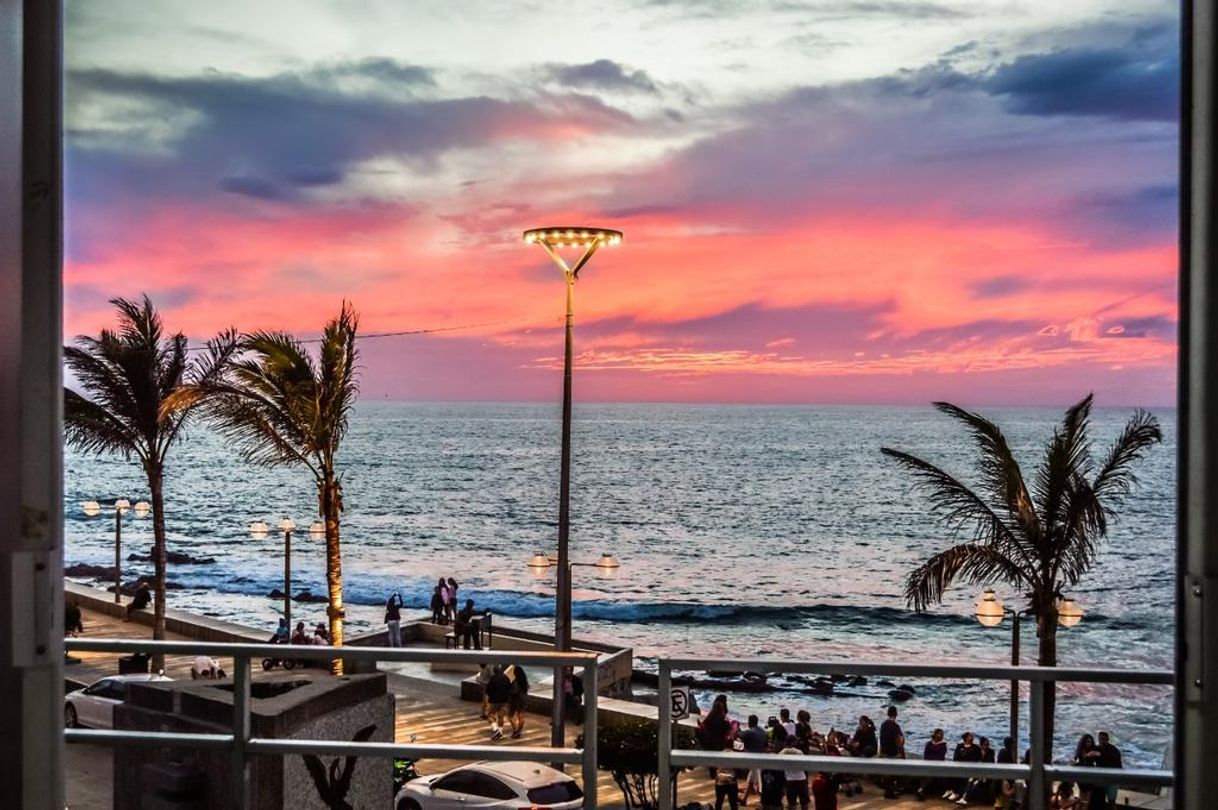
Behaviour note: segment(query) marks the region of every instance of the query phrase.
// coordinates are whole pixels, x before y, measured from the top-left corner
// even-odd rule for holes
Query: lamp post
[[[291,536],[296,527],[295,522],[289,517],[284,516],[277,524],[276,528],[283,533],[284,541],[284,559],[283,566],[284,576],[283,599],[283,614],[288,631],[290,641],[292,630],[291,601]],[[257,520],[249,523],[249,535],[255,539],[265,539],[269,534],[269,526],[264,520]],[[314,537],[320,534],[324,534],[324,527],[320,520],[314,520],[309,529],[309,534]]]
[[[996,627],[1001,624],[1006,615],[1012,617],[1011,666],[1020,666],[1020,634],[1021,618],[1029,613],[1031,609],[1017,610],[1006,607],[997,597],[993,589],[987,588],[983,592],[977,603],[975,615],[979,623],[988,628]],[[1064,627],[1072,627],[1082,620],[1083,611],[1073,599],[1063,598],[1057,601],[1059,624]],[[1019,723],[1019,692],[1017,680],[1012,680],[1010,700],[1010,735],[1014,741],[1018,751],[1019,739],[1018,735]]]
[[[523,233],[523,242],[539,245],[563,273],[566,284],[566,299],[559,508],[557,561],[558,577],[556,592],[555,646],[556,652],[567,652],[570,648],[571,597],[570,568],[568,560],[570,471],[574,302],[574,287],[580,271],[601,246],[615,246],[622,241],[622,232],[608,229],[564,226],[532,229]],[[556,670],[552,720],[552,745],[563,746],[562,674]],[[559,251],[568,247],[582,250],[574,265],[568,265]]]
[[[558,587],[567,589],[565,600],[569,611],[571,596],[571,569],[578,567],[587,567],[595,569],[600,577],[606,579],[615,577],[622,564],[611,554],[605,553],[594,563],[567,561],[563,564],[559,562],[559,557],[538,550],[529,560],[527,566],[531,574],[536,577],[544,577],[550,568],[559,568]],[[565,692],[563,688],[563,674],[556,670],[552,717],[552,746],[561,748],[564,744],[564,706]],[[566,576],[562,576],[565,568]],[[570,644],[568,635],[568,650]]]
[[[115,576],[114,599],[116,604],[121,603],[121,579],[122,567],[121,546],[122,516],[132,507],[130,501],[124,497],[115,500],[112,508],[115,515]],[[82,511],[88,517],[95,517],[101,512],[103,508],[97,500],[88,500],[82,506]],[[134,507],[135,516],[142,519],[148,515],[151,508],[148,502],[141,500],[136,503]]]

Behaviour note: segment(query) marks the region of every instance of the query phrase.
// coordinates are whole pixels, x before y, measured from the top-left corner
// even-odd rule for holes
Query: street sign
[[[688,687],[672,687],[670,695],[671,714],[673,720],[678,720],[683,719],[689,716],[692,704],[691,692]]]

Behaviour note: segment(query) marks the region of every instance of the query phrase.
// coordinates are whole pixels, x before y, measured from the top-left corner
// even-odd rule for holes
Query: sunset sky
[[[1175,396],[1178,21],[1175,2],[1140,0],[642,0],[607,2],[109,2],[70,1],[66,40],[66,335],[95,331],[113,320],[107,298],[150,293],[171,327],[201,341],[224,326],[283,329],[308,338],[349,297],[361,313],[361,331],[449,330],[363,341],[364,397],[400,399],[550,400],[561,390],[563,280],[538,247],[520,243],[524,228],[568,223],[621,229],[626,240],[596,255],[577,285],[576,399],[645,401],[1061,404],[1094,389],[1101,405],[1166,405]]]

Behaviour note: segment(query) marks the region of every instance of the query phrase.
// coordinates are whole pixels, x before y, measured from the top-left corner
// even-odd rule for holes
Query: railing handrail
[[[214,657],[289,658],[326,661],[339,658],[350,661],[430,663],[510,663],[550,667],[581,666],[598,660],[597,654],[588,652],[542,652],[475,650],[434,650],[418,648],[354,646],[293,645],[264,642],[207,642],[183,640],[164,641],[90,638],[67,638],[64,642],[65,651],[74,652],[114,653],[129,652],[178,655],[210,654]]]
[[[839,660],[726,659],[703,657],[663,658],[671,672],[683,671],[740,670],[804,674],[875,675],[915,676],[958,680],[1016,680],[1032,682],[1072,682],[1115,683],[1137,685],[1175,685],[1175,674],[1172,670],[1120,669],[1111,668],[980,665],[968,663],[904,664],[885,662],[847,662]]]
[[[446,650],[393,647],[294,645],[271,643],[176,641],[133,639],[68,638],[63,642],[66,651],[104,653],[136,652],[150,654],[207,655],[234,659],[233,686],[233,734],[67,729],[64,733],[65,742],[142,747],[180,747],[231,752],[233,806],[240,809],[249,805],[248,756],[295,754],[452,759],[470,761],[491,760],[581,764],[586,807],[595,808],[597,799],[598,654],[591,652],[541,652],[474,650]],[[261,738],[253,736],[250,721],[251,660],[267,657],[318,660],[474,663],[532,665],[557,669],[567,667],[582,669],[587,703],[584,749],[525,746],[448,745],[384,742]]]
[[[966,663],[904,664],[895,663],[692,657],[660,657],[657,662],[659,687],[658,771],[658,803],[667,810],[672,801],[672,768],[701,766],[742,768],[759,767],[775,770],[823,770],[827,772],[897,776],[941,776],[946,773],[983,779],[1010,778],[1026,780],[1032,810],[1043,810],[1050,779],[1061,779],[1099,785],[1120,784],[1173,785],[1174,773],[1165,770],[1117,769],[1052,765],[1048,764],[1044,716],[1049,686],[1056,682],[1075,682],[1167,686],[1175,685],[1175,674],[1167,670],[1129,670],[1105,668],[980,665]],[[714,670],[911,677],[951,680],[1029,681],[1030,753],[1027,764],[949,763],[878,756],[870,758],[755,754],[722,751],[678,750],[672,747],[672,707],[668,697],[675,671],[710,671]]]

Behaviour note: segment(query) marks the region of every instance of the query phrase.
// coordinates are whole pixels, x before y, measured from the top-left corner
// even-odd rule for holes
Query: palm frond
[[[1133,464],[1142,457],[1150,447],[1162,441],[1162,433],[1157,419],[1149,413],[1139,409],[1127,423],[1109,450],[1092,484],[1095,494],[1104,504],[1105,511],[1109,513],[1123,502],[1138,482],[1132,470]]]
[[[1013,530],[987,502],[955,477],[935,465],[910,454],[890,448],[881,448],[881,452],[914,474],[917,489],[925,496],[933,510],[953,534],[971,525],[974,542],[985,544],[1000,550],[1016,564],[1035,569],[1034,550],[1026,539]]]
[[[1036,473],[1033,488],[1039,513],[1047,535],[1051,537],[1058,534],[1066,517],[1064,504],[1068,489],[1074,477],[1089,475],[1091,466],[1088,428],[1093,395],[1089,394],[1066,411],[1061,427],[1055,430]]]
[[[72,446],[89,453],[113,453],[129,459],[133,455],[143,460],[145,453],[139,436],[133,433],[130,428],[105,408],[70,389],[64,389],[64,426],[65,438]]]
[[[1001,579],[1017,588],[1030,590],[1033,586],[1026,572],[993,546],[977,543],[967,543],[954,546],[933,556],[910,574],[906,580],[905,597],[907,602],[914,610],[921,611],[941,601],[945,592],[954,582],[961,580],[973,584],[987,584]]]
[[[980,415],[946,402],[934,402],[936,409],[964,423],[968,428],[981,452],[977,465],[986,499],[994,509],[1004,511],[1008,518],[1030,544],[1039,545],[1041,522],[1025,484],[1020,466],[1014,457],[1001,430],[996,424]]]

